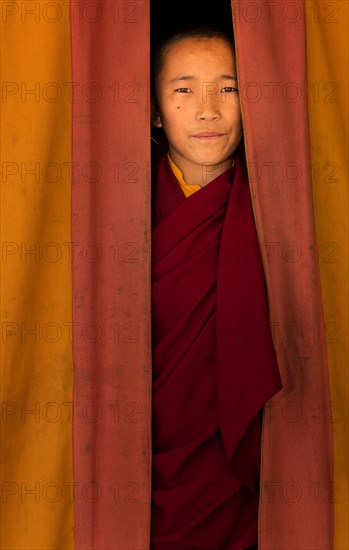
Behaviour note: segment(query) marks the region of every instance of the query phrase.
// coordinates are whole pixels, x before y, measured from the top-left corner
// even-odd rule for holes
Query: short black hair
[[[234,36],[231,28],[231,32],[215,25],[203,24],[191,24],[182,26],[174,31],[163,34],[152,47],[151,58],[151,92],[153,97],[156,98],[156,79],[162,69],[164,56],[165,51],[172,45],[186,38],[216,38],[225,40],[231,47],[235,55]]]

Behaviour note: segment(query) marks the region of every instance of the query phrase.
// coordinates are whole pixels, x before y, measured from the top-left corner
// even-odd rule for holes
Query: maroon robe
[[[153,401],[153,435],[151,550],[203,549],[210,550],[243,550],[257,542],[261,429],[261,412],[264,404],[282,387],[270,330],[263,271],[252,210],[247,174],[243,155],[238,155],[234,166],[186,199],[165,157],[160,160],[157,181],[153,188],[152,277]]]

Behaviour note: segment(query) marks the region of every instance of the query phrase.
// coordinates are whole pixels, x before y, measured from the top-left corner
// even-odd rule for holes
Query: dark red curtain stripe
[[[74,401],[80,404],[74,415],[74,481],[80,489],[75,502],[75,522],[76,544],[77,549],[114,550],[118,548],[147,548],[149,535],[151,438],[150,431],[150,277],[149,273],[150,212],[149,61],[149,25],[148,2],[109,1],[100,0],[71,15],[73,79],[74,84],[73,134],[72,241],[77,243],[73,266],[73,343],[75,378]]]

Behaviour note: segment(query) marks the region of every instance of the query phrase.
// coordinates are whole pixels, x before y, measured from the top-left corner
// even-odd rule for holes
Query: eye
[[[221,90],[221,92],[225,93],[227,92],[229,93],[234,92],[238,92],[238,89],[234,87],[223,87]]]
[[[191,90],[188,88],[179,88],[175,90],[176,92],[183,93],[191,93]]]

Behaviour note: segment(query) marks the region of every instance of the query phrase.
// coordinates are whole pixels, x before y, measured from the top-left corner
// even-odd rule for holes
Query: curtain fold
[[[99,9],[89,15],[97,20],[93,23],[82,17],[72,17],[72,81],[79,83],[75,88],[72,116],[73,187],[72,192],[72,241],[78,243],[73,264],[73,322],[76,326],[73,348],[75,374],[74,401],[80,404],[75,408],[73,436],[74,458],[74,482],[86,490],[85,498],[75,499],[75,542],[78,549],[145,548],[150,524],[150,458],[151,450],[150,425],[151,375],[150,364],[150,266],[149,253],[150,231],[150,200],[149,45],[147,2],[104,2],[97,3]]]
[[[284,387],[282,392],[270,401],[264,416],[261,483],[260,520],[260,548],[267,549],[321,548],[325,550],[333,547],[333,437],[330,417],[332,413],[324,320],[312,191],[311,141],[308,107],[308,68],[306,22],[310,15],[309,6],[303,1],[267,6],[264,2],[240,1],[232,2],[237,52],[240,96],[242,106],[249,173],[256,221],[264,264],[269,298],[271,322]]]
[[[2,376],[1,547],[8,549],[84,549],[147,548],[150,527],[151,399],[150,302],[150,200],[149,53],[149,2],[100,1],[92,2],[3,2],[1,6],[2,40],[2,225]]]

